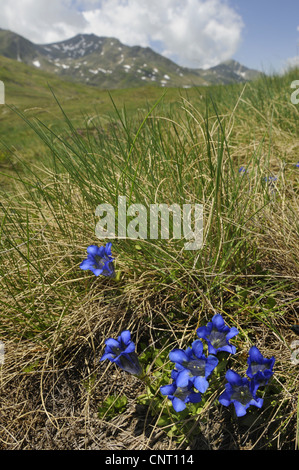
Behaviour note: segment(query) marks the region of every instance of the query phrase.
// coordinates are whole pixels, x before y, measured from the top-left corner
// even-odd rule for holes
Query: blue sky
[[[234,55],[235,59],[252,68],[265,69],[269,71],[273,68],[277,71],[283,67],[287,59],[292,58],[299,55],[299,32],[297,28],[299,25],[299,0],[230,0],[230,3],[238,13],[243,17],[244,27],[242,34],[242,41],[238,50]]]
[[[80,33],[93,33],[99,36],[115,37],[125,44],[134,45],[149,46],[183,66],[198,68],[208,68],[233,57],[246,66],[269,72],[280,72],[289,63],[299,63],[299,0],[49,0],[15,0],[11,2],[0,0],[0,28],[9,29],[36,43],[43,44],[64,40]]]

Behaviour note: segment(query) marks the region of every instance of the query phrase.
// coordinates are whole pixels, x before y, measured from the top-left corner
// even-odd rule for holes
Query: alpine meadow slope
[[[19,35],[10,31],[0,30],[0,54],[7,57],[58,75],[63,78],[107,89],[135,87],[149,84],[154,86],[167,87],[186,87],[216,84],[224,84],[248,81],[258,77],[261,73],[255,70],[251,70],[235,61],[228,61],[206,70],[182,67],[148,47],[134,46],[128,46],[123,44],[116,38],[99,37],[94,34],[79,34],[70,39],[54,43],[42,45],[35,44]]]

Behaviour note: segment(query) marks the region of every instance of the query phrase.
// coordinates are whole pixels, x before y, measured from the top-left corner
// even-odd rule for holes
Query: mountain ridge
[[[96,86],[105,89],[110,89],[143,86],[147,84],[165,87],[179,87],[188,88],[192,86],[206,86],[214,84],[226,84],[238,82],[245,82],[257,78],[261,73],[255,70],[247,68],[234,60],[229,60],[209,69],[194,69],[180,66],[171,60],[154,51],[151,47],[133,46],[128,46],[122,43],[118,38],[98,36],[93,33],[89,34],[80,33],[68,39],[48,44],[36,44],[18,34],[8,30],[0,29],[0,55],[22,62],[34,67],[56,74],[64,79]]]

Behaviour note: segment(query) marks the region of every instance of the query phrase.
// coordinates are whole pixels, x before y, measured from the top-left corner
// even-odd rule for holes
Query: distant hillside
[[[198,86],[214,84],[225,84],[237,82],[245,82],[259,76],[259,72],[245,67],[235,61],[229,61],[207,70],[184,68],[150,49],[138,46],[129,47],[123,44],[116,38],[99,37],[93,34],[81,34],[64,41],[43,45],[37,45],[17,34],[6,30],[0,30],[0,55],[19,61],[36,68],[56,74],[62,78],[96,86],[104,89],[127,88],[149,84],[164,87],[170,86],[187,88],[193,86]]]

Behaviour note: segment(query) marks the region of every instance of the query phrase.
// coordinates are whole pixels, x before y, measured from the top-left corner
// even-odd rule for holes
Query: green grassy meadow
[[[0,372],[2,426],[0,444],[1,449],[276,449],[297,449],[299,436],[298,365],[291,362],[292,342],[297,339],[290,326],[299,322],[298,268],[299,262],[298,233],[299,151],[298,106],[291,103],[291,82],[299,77],[299,70],[293,70],[283,76],[264,77],[252,83],[187,89],[164,89],[152,87],[107,91],[68,82],[1,57],[0,78],[5,84],[6,104],[0,106],[0,174],[1,194],[0,217],[0,307],[1,311],[0,338],[5,346],[5,359]],[[254,408],[241,419],[217,402],[217,393],[224,390],[223,375],[216,376],[213,389],[197,408],[175,414],[168,399],[160,394],[159,387],[170,382],[171,365],[167,354],[174,348],[186,349],[196,338],[196,329],[209,321],[216,312],[240,332],[232,341],[238,351],[227,364],[245,375],[248,349],[255,344],[266,358],[275,357],[274,375],[264,392],[264,406],[260,411]],[[118,196],[126,196],[128,203],[202,204],[204,213],[204,244],[199,251],[185,251],[183,239],[112,239],[116,278],[97,277],[79,268],[89,245],[107,243],[95,237],[96,207],[105,202],[117,207]],[[106,362],[100,362],[106,337],[116,337],[125,329],[130,329],[140,360],[148,373],[146,383]],[[274,183],[264,180],[275,176]],[[248,172],[238,172],[243,165]]]

